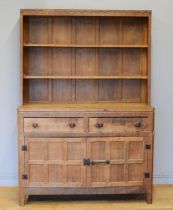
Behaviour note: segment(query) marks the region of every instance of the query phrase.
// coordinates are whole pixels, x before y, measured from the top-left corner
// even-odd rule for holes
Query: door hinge
[[[146,150],[150,150],[151,148],[151,144],[146,144],[145,147]]]
[[[22,178],[23,180],[27,180],[28,179],[28,175],[24,174],[22,174]]]
[[[27,145],[22,145],[21,150],[23,151],[27,151]]]
[[[150,178],[150,172],[145,172],[144,175],[145,178]]]

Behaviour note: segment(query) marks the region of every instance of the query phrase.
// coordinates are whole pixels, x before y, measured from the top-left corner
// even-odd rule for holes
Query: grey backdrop
[[[0,185],[17,185],[17,134],[16,109],[20,103],[19,58],[19,14],[21,8],[67,8],[104,9],[148,9],[153,11],[152,28],[152,105],[156,108],[155,123],[155,143],[154,166],[154,183],[173,183],[173,114],[173,9],[173,1],[169,0],[20,0],[0,0]]]

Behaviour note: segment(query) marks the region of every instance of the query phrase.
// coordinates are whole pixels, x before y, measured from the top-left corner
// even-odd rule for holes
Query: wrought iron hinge
[[[22,145],[21,150],[23,151],[27,151],[27,145]]]
[[[24,174],[22,174],[22,178],[23,180],[27,180],[28,179],[28,175]]]
[[[150,172],[145,172],[144,175],[145,178],[150,178]]]
[[[151,144],[146,144],[145,147],[146,150],[150,150],[151,148]]]

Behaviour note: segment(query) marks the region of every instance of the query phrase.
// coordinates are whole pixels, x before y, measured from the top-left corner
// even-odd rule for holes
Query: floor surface
[[[75,197],[36,197],[31,197],[28,203],[23,207],[18,206],[18,195],[17,188],[13,187],[0,187],[0,210],[17,210],[21,209],[28,210],[147,210],[173,210],[173,185],[158,185],[154,186],[153,199],[153,204],[146,204],[145,200],[143,200],[141,196],[131,197],[127,199],[126,197],[113,197],[112,196],[108,197],[103,197],[105,198],[99,196],[98,199],[90,197],[83,197],[79,200]]]

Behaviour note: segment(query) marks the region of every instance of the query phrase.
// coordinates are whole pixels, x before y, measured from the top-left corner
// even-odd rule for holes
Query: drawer
[[[80,132],[78,133],[84,132],[84,122],[83,118],[24,118],[24,132],[27,133],[49,133],[51,132],[52,134],[58,132],[64,133],[62,132],[71,133],[75,133]]]
[[[147,118],[90,118],[89,121],[89,132],[102,132],[106,133],[113,132],[127,132],[144,131],[148,131],[152,129],[149,126],[149,119]]]

